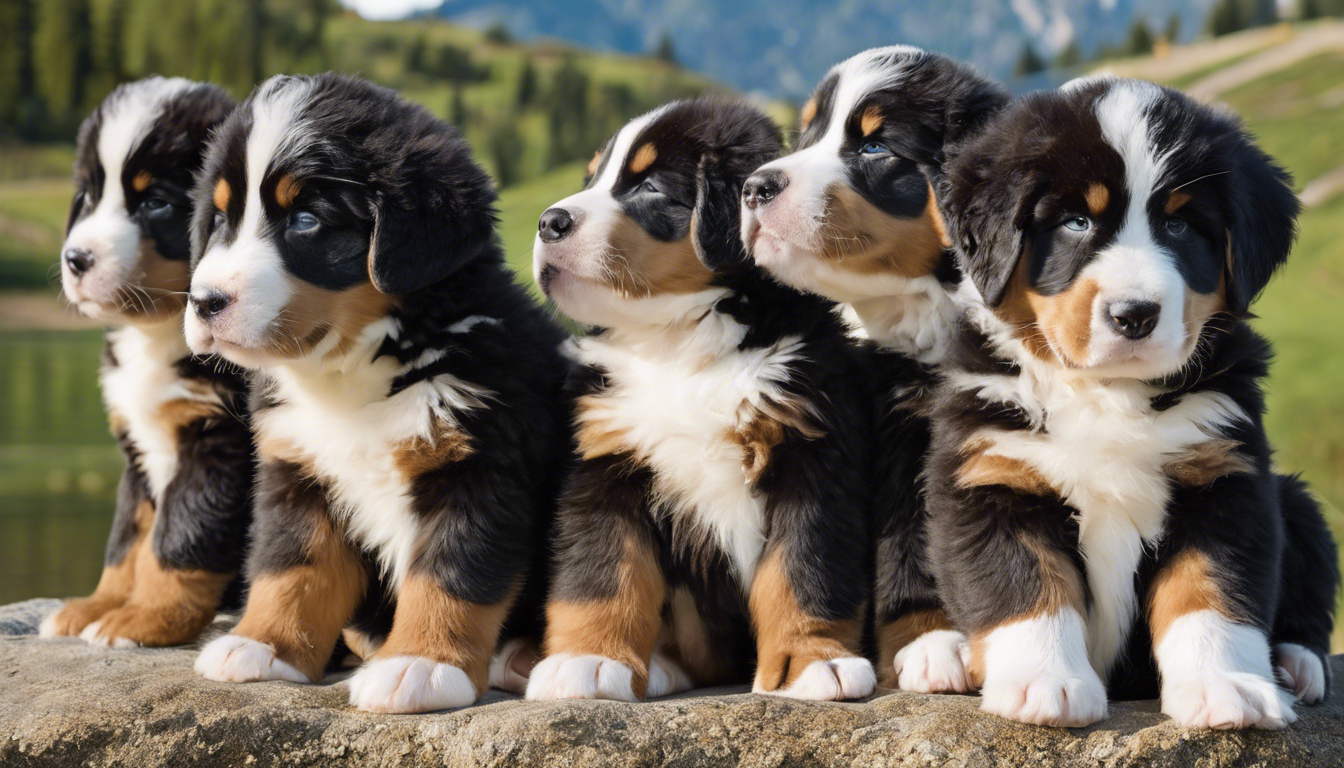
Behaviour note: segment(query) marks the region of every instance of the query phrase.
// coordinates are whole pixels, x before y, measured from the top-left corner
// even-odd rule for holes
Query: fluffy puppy
[[[76,154],[74,194],[61,259],[62,288],[67,299],[85,315],[110,325],[100,378],[109,421],[126,463],[100,581],[92,596],[71,601],[41,624],[42,637],[79,635],[91,643],[116,646],[171,645],[191,641],[208,625],[243,561],[253,469],[251,443],[245,418],[245,388],[239,370],[216,359],[192,355],[182,337],[180,324],[188,283],[192,174],[200,167],[208,134],[233,108],[232,98],[212,85],[155,77],[117,87],[81,126]]]
[[[1298,206],[1287,174],[1255,146],[1235,119],[1165,87],[1137,81],[1094,78],[1028,97],[1004,112],[948,166],[947,213],[966,270],[967,319],[944,366],[929,466],[931,541],[946,604],[971,638],[971,675],[983,690],[983,708],[1013,719],[1052,725],[1085,725],[1105,716],[1108,697],[1161,697],[1162,710],[1184,726],[1281,728],[1294,721],[1293,697],[1312,704],[1327,694],[1328,649],[1338,577],[1334,544],[1315,503],[1299,480],[1274,473],[1262,421],[1269,346],[1246,324],[1249,306],[1291,250]]]
[[[864,51],[830,70],[804,108],[797,151],[758,169],[743,186],[742,235],[756,262],[789,285],[838,301],[852,336],[866,349],[876,437],[872,486],[876,537],[875,621],[879,676],[885,686],[923,692],[962,692],[970,690],[961,654],[966,637],[952,626],[938,598],[927,556],[924,529],[926,519],[920,476],[929,439],[928,412],[933,367],[942,359],[959,312],[953,297],[960,280],[935,195],[947,148],[965,140],[1008,100],[1003,90],[966,66],[942,56],[903,46]]]
[[[544,659],[532,674],[528,698],[600,698],[628,700],[674,693],[696,686],[750,679],[755,660],[754,691],[817,699],[858,698],[872,692],[875,674],[860,653],[867,534],[861,466],[863,426],[850,350],[829,302],[776,285],[746,258],[737,234],[740,186],[751,170],[780,152],[779,130],[758,110],[737,101],[697,100],[672,103],[630,122],[593,158],[585,190],[555,204],[541,216],[534,253],[537,282],[563,312],[595,329],[571,347],[578,366],[570,382],[579,457],[562,493]]]
[[[521,691],[528,663],[488,669],[500,639],[537,636],[538,584],[524,585],[542,552],[564,415],[558,400],[565,366],[558,348],[563,334],[513,281],[494,233],[494,186],[456,133],[425,110],[363,80],[328,74],[311,77],[275,77],[260,85],[215,135],[195,191],[194,270],[185,333],[194,350],[219,354],[254,371],[253,426],[260,465],[246,611],[233,632],[206,645],[195,664],[201,675],[220,681],[318,681],[344,629],[347,645],[366,661],[351,680],[351,704],[369,711],[416,712],[468,705],[484,693],[488,679]]]

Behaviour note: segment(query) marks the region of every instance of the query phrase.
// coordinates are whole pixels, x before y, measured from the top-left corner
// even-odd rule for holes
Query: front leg
[[[263,465],[258,477],[257,505],[248,568],[251,583],[244,615],[232,632],[204,646],[194,668],[207,679],[231,682],[267,680],[319,681],[339,636],[367,591],[369,575],[363,560],[330,521],[326,487],[300,465],[273,459]]]

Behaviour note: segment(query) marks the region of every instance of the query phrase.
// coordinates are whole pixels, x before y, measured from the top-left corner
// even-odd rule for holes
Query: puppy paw
[[[416,656],[398,656],[371,660],[360,668],[350,680],[350,704],[363,711],[386,713],[416,713],[437,711],[468,706],[476,701],[478,694],[465,671],[455,666]]]
[[[526,698],[534,700],[565,699],[606,699],[630,702],[638,701],[633,689],[634,672],[629,666],[609,658],[593,655],[554,654],[544,659],[534,667],[527,687]]]
[[[866,659],[855,657],[842,657],[828,660],[818,659],[810,662],[791,684],[768,691],[758,678],[753,687],[753,693],[763,693],[791,698],[819,701],[857,699],[871,695],[876,686],[876,673],[871,663]],[[794,659],[792,663],[800,663],[800,659]]]
[[[39,637],[46,639],[61,637],[77,637],[89,625],[107,613],[119,607],[124,601],[117,599],[89,597],[70,600],[56,612],[47,616],[39,625]]]
[[[79,636],[90,644],[115,648],[133,648],[142,646],[161,647],[185,644],[194,640],[208,623],[210,616],[185,616],[165,606],[142,605],[131,602],[110,611],[94,622],[85,627]]]
[[[966,637],[963,633],[949,630],[939,630],[924,633],[898,651],[894,658],[894,668],[898,677],[898,686],[901,690],[925,693],[967,693],[971,688],[963,657]]]
[[[660,653],[653,653],[650,663],[647,698],[653,698],[681,693],[694,687],[693,682],[690,677],[676,662]]]
[[[1107,695],[1102,681],[1089,667],[1087,672],[1071,676],[1044,674],[1022,679],[987,679],[982,689],[982,710],[1010,719],[1031,724],[1064,727],[1083,727],[1099,721],[1107,714]]]
[[[223,682],[241,682],[281,680],[299,683],[310,683],[308,677],[292,666],[278,658],[274,647],[240,635],[228,634],[211,641],[202,649],[195,662],[194,669],[206,679]]]
[[[1281,683],[1289,689],[1299,701],[1309,705],[1317,704],[1325,697],[1327,682],[1325,670],[1321,656],[1299,644],[1283,643],[1274,646],[1275,671]]]
[[[1210,671],[1197,676],[1175,678],[1163,682],[1161,698],[1162,711],[1181,726],[1220,729],[1236,729],[1257,728],[1271,730],[1283,729],[1297,719],[1292,707],[1293,697],[1272,681],[1253,673]]]
[[[505,643],[492,659],[488,675],[488,686],[519,695],[525,694],[532,669],[536,664],[539,651],[535,642],[530,639],[516,638]]]

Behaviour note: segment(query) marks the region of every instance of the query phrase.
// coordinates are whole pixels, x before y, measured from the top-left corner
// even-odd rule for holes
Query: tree
[[[1176,13],[1172,13],[1169,17],[1163,34],[1164,38],[1170,43],[1175,44],[1178,40],[1181,29],[1181,19],[1180,15]]]
[[[500,187],[507,187],[519,181],[522,175],[522,163],[526,145],[515,120],[506,120],[494,128],[490,146],[491,155],[494,162],[496,178]]]
[[[1246,24],[1242,15],[1240,4],[1237,0],[1219,0],[1209,11],[1207,24],[1209,32],[1215,37],[1246,29]]]
[[[537,81],[535,68],[529,56],[524,62],[519,78],[516,103],[519,110],[525,109],[533,104],[537,97]]]
[[[33,37],[33,58],[38,89],[54,115],[63,120],[75,119],[83,109],[88,79],[93,72],[94,57],[92,28],[90,19],[91,5],[90,0],[46,0],[39,5]]]
[[[1278,22],[1278,12],[1276,0],[1243,0],[1243,18],[1247,27],[1254,27],[1270,25]]]
[[[415,37],[407,51],[406,58],[406,69],[409,71],[424,73],[427,65],[426,57],[427,47],[427,35],[423,33],[416,38]]]
[[[493,23],[484,30],[484,38],[487,42],[498,45],[510,45],[513,41],[512,35],[504,21],[498,20]]]
[[[1080,66],[1083,62],[1083,55],[1076,39],[1072,39],[1065,48],[1060,51],[1055,60],[1055,67],[1061,69],[1072,69]]]
[[[1014,70],[1016,76],[1021,77],[1038,73],[1046,69],[1046,64],[1036,51],[1031,41],[1025,41]]]
[[[678,62],[675,52],[673,41],[669,33],[663,32],[657,45],[652,54],[654,58],[675,66]]]
[[[1126,51],[1127,55],[1136,56],[1146,55],[1152,53],[1155,41],[1145,19],[1139,17],[1134,20],[1129,31]]]
[[[16,127],[23,103],[31,94],[31,57],[32,9],[30,0],[17,0],[13,2],[0,3],[0,38],[7,43],[0,47],[0,133],[10,127]]]

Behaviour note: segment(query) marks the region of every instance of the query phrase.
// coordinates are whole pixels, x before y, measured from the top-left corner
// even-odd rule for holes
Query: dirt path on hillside
[[[1344,23],[1331,22],[1300,33],[1284,43],[1212,74],[1194,83],[1186,89],[1188,94],[1203,101],[1214,101],[1221,95],[1237,87],[1283,69],[1301,60],[1325,51],[1344,50]]]
[[[1327,202],[1344,191],[1344,164],[1334,170],[1316,178],[1307,184],[1299,195],[1300,200],[1305,207],[1312,208]]]

